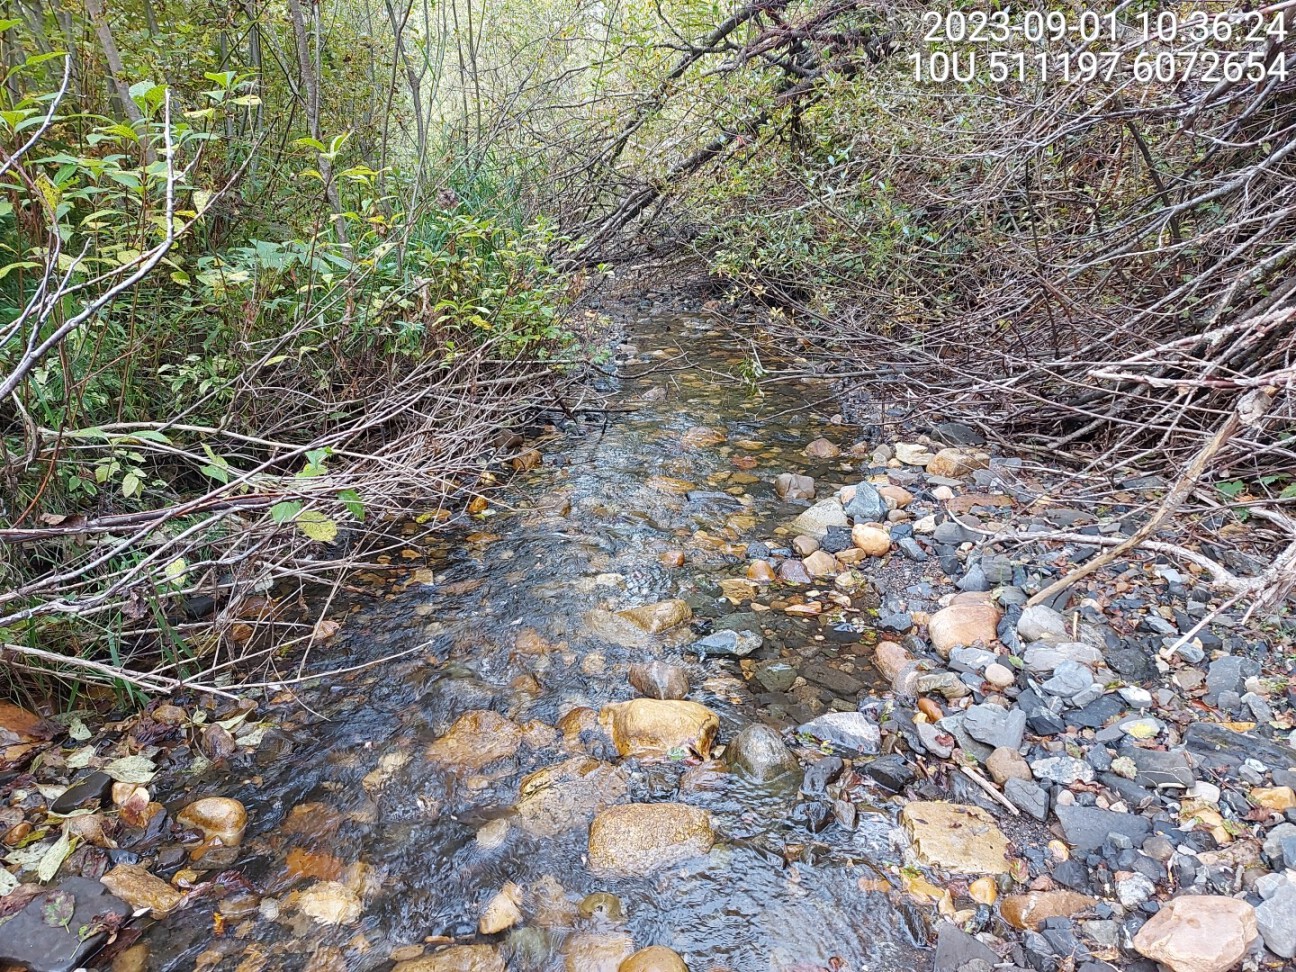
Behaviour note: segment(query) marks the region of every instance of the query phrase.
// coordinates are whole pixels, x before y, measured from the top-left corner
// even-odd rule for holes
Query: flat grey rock
[[[80,877],[66,878],[58,887],[44,891],[35,897],[21,910],[0,927],[0,962],[24,966],[31,972],[69,972],[82,966],[87,958],[103,945],[105,932],[95,932],[97,917],[107,915],[129,916],[131,910],[126,904],[110,894],[100,882]]]
[[[1083,852],[1089,852],[1100,848],[1110,833],[1120,834],[1128,838],[1137,846],[1153,832],[1151,822],[1146,818],[1135,814],[1115,812],[1094,807],[1072,806],[1058,806],[1056,811],[1066,843]]]
[[[800,726],[798,732],[842,748],[869,755],[879,753],[881,739],[879,726],[861,712],[830,712]]]
[[[1282,886],[1256,908],[1256,919],[1257,927],[1268,949],[1281,958],[1290,959],[1296,956],[1296,886],[1288,883]]]

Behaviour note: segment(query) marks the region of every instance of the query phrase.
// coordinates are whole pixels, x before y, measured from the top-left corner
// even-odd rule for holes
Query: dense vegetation
[[[766,0],[757,3],[420,0],[186,2],[26,0],[5,5],[0,212],[4,466],[0,631],[28,667],[72,654],[153,688],[222,675],[234,637],[272,588],[323,580],[394,545],[390,524],[436,509],[500,456],[491,436],[543,400],[572,342],[567,311],[593,265],[667,251],[691,255],[740,294],[767,301],[782,337],[825,353],[848,380],[910,418],[961,418],[1023,450],[1070,453],[1091,474],[1138,468],[1192,472],[1175,501],[1211,482],[1206,506],[1233,505],[1289,537],[1293,479],[1292,144],[1295,77],[1169,82],[1122,69],[1096,79],[916,80],[910,53],[958,47],[920,41],[917,2]],[[1012,41],[1011,49],[1056,55],[1159,49],[1136,31],[1140,15],[1179,6],[1122,3],[1115,36]],[[1237,45],[1266,65],[1285,64],[1290,43],[1280,30]],[[1290,588],[1294,546],[1273,568]],[[1083,4],[1040,4],[1075,19]],[[1213,4],[1213,14],[1240,17],[1243,5]]]

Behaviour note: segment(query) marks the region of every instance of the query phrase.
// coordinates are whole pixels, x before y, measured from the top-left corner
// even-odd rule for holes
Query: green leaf
[[[37,877],[42,883],[50,881],[56,874],[64,861],[72,851],[72,842],[67,834],[63,833],[54,844],[44,852],[37,865],[36,870]]]
[[[142,482],[140,478],[134,471],[127,473],[123,478],[121,491],[123,496],[128,498],[139,493],[142,486]]]
[[[1246,484],[1240,480],[1231,481],[1219,483],[1216,486],[1219,492],[1230,498],[1235,498],[1246,491]]]
[[[327,543],[335,540],[339,532],[337,523],[319,511],[305,510],[298,515],[295,522],[299,530],[311,540]]]
[[[356,518],[359,522],[364,522],[366,514],[363,502],[360,496],[355,490],[347,489],[339,492],[338,499],[352,516]]]
[[[1284,488],[1278,496],[1282,499],[1296,499],[1296,482],[1293,482]]]
[[[21,24],[23,20],[11,18],[0,20],[0,32],[6,31]]]
[[[230,479],[228,472],[218,466],[211,464],[207,464],[201,467],[200,471],[204,474],[222,484],[228,484]]]
[[[268,512],[273,523],[282,524],[294,520],[303,508],[303,503],[296,501],[284,501],[272,506]]]

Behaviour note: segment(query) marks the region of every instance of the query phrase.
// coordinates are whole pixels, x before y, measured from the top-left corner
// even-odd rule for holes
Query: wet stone
[[[682,699],[687,696],[689,689],[688,675],[682,667],[655,660],[650,662],[632,665],[628,674],[628,682],[645,697],[659,699]]]
[[[763,643],[763,637],[759,633],[746,630],[718,630],[692,643],[687,650],[701,657],[746,657],[761,647]]]
[[[933,972],[963,972],[970,962],[978,961],[987,963],[991,968],[999,964],[1000,959],[997,953],[949,921],[941,921],[937,928],[937,942],[933,965]]]
[[[928,801],[915,801],[906,805],[901,814],[901,821],[913,841],[918,858],[923,862],[953,872],[967,874],[1000,874],[1009,870],[1007,840],[989,815],[979,807]]]
[[[798,676],[797,670],[788,662],[781,660],[772,660],[758,665],[755,670],[754,676],[764,689],[769,692],[785,692],[791,688]]]
[[[51,812],[65,815],[84,807],[105,804],[113,783],[112,777],[105,773],[96,771],[87,774],[73,783],[58,797],[50,805]]]
[[[801,675],[809,681],[822,686],[839,695],[852,696],[860,692],[866,685],[863,681],[849,673],[841,671],[825,663],[810,662],[802,665],[799,671]]]
[[[882,756],[863,765],[865,774],[885,788],[893,792],[900,792],[916,779],[916,772],[898,755]]]
[[[724,758],[732,771],[746,779],[759,783],[765,783],[800,772],[799,764],[787,747],[778,732],[767,726],[757,724],[746,727],[730,740],[725,749]]]
[[[96,917],[102,915],[130,915],[129,906],[110,894],[99,882],[80,877],[66,878],[58,887],[39,893],[4,924],[0,936],[0,960],[27,968],[31,972],[71,972],[83,965],[84,960],[101,946],[107,936],[105,932],[96,930]],[[69,929],[87,929],[85,934],[70,933]]]
[[[878,752],[881,740],[880,730],[876,723],[860,712],[832,712],[827,713],[800,726],[797,732],[847,750],[864,754],[873,754]]]
[[[714,840],[709,814],[705,810],[681,804],[629,804],[612,807],[598,814],[591,825],[589,843],[589,862],[592,871],[599,874],[637,876],[675,865],[708,852]]]

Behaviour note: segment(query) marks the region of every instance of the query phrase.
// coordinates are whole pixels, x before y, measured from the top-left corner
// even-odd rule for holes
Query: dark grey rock
[[[988,592],[992,586],[985,576],[979,563],[971,566],[955,585],[961,590],[967,592]]]
[[[979,564],[984,577],[994,587],[1011,583],[1014,571],[1013,564],[1008,558],[998,555],[983,556]]]
[[[900,792],[916,779],[916,772],[899,755],[888,755],[868,762],[863,768],[866,775],[893,792]]]
[[[999,706],[989,705],[975,705],[964,711],[963,728],[972,738],[993,748],[1005,747],[1016,750],[1021,746],[1026,726],[1026,714],[1019,709],[1007,710]]]
[[[984,444],[986,440],[980,432],[962,423],[952,421],[935,424],[928,435],[936,443],[947,446],[972,446]]]
[[[1048,815],[1049,801],[1047,792],[1035,782],[1010,777],[1004,784],[1003,789],[1004,795],[1014,806],[1042,822],[1046,820]]]
[[[888,510],[885,500],[872,484],[866,482],[862,482],[856,486],[856,492],[850,503],[846,504],[844,511],[854,522],[885,522]]]
[[[50,805],[51,812],[58,814],[68,814],[75,810],[95,804],[105,803],[114,781],[105,773],[96,771],[86,774],[74,782],[58,797]]]
[[[1085,893],[1090,892],[1089,870],[1083,863],[1073,857],[1055,864],[1050,871],[1050,875],[1056,883],[1068,888]]]
[[[801,786],[802,791],[812,796],[819,796],[824,794],[828,786],[840,776],[844,768],[844,761],[839,757],[830,755],[822,758],[812,764],[806,769]]]
[[[779,659],[758,664],[753,675],[767,692],[787,692],[793,685],[797,677],[797,670],[789,663]]]
[[[1138,770],[1135,782],[1144,786],[1159,788],[1169,787],[1186,789],[1192,786],[1196,779],[1195,772],[1184,750],[1161,751],[1144,749],[1135,747],[1128,750],[1127,754],[1134,762]]]
[[[1195,722],[1189,725],[1184,735],[1184,742],[1191,753],[1202,757],[1202,763],[1208,767],[1226,767],[1235,771],[1246,759],[1256,759],[1272,770],[1296,770],[1296,749],[1265,740],[1256,735],[1235,732],[1217,724],[1202,722]]]
[[[874,624],[879,630],[904,633],[912,629],[914,621],[911,614],[907,612],[893,612],[880,615]]]
[[[948,661],[950,668],[958,672],[981,672],[990,664],[995,662],[998,658],[995,653],[982,648],[970,647],[956,647],[951,650]]]
[[[1075,661],[1067,660],[1060,663],[1054,668],[1052,676],[1042,683],[1041,687],[1050,694],[1069,700],[1094,686],[1094,678],[1090,669],[1085,665]]]
[[[954,546],[977,539],[977,535],[966,528],[955,520],[950,519],[938,524],[933,534],[935,540],[940,543]]]
[[[1066,842],[1081,852],[1091,852],[1100,848],[1110,833],[1120,834],[1139,844],[1151,834],[1152,829],[1150,821],[1136,814],[1116,812],[1093,807],[1073,806],[1058,806],[1056,811]]]
[[[900,551],[909,559],[915,562],[926,562],[929,556],[916,539],[910,536],[906,536],[897,540],[897,545]]]
[[[853,544],[850,529],[846,527],[829,527],[820,541],[820,549],[827,553],[835,554],[851,548]]]
[[[127,916],[131,909],[123,902],[108,893],[106,888],[97,881],[79,877],[64,879],[58,887],[39,894],[0,928],[0,961],[26,967],[31,972],[70,972],[84,964],[84,960],[101,947],[106,937],[105,932],[95,932],[97,917],[108,915]]]
[[[1207,690],[1206,700],[1211,703],[1217,702],[1223,692],[1239,693],[1243,683],[1247,677],[1259,674],[1259,665],[1249,659],[1233,655],[1226,655],[1212,661],[1207,672],[1206,680]]]
[[[960,972],[969,963],[975,961],[986,961],[993,967],[1000,962],[999,956],[992,949],[966,933],[953,923],[948,921],[941,921],[937,926],[937,945],[934,959],[933,972]]]
[[[734,736],[725,748],[724,758],[731,770],[746,779],[759,783],[766,783],[782,778],[788,778],[800,772],[799,764],[787,747],[777,731],[765,725],[755,724],[746,727]]]
[[[1105,694],[1081,708],[1067,712],[1064,717],[1067,725],[1080,728],[1101,729],[1110,722],[1124,714],[1125,708],[1116,694]]]
[[[717,630],[691,644],[688,650],[702,657],[744,657],[751,654],[763,645],[763,638],[760,634],[745,630]]]
[[[800,667],[800,674],[812,683],[822,686],[839,695],[846,696],[854,696],[864,688],[865,683],[853,675],[835,668],[822,662],[807,662]]]

